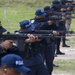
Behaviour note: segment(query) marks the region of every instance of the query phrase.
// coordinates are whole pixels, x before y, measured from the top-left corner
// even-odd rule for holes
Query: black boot
[[[55,53],[58,55],[64,55],[66,54],[60,51]]]
[[[67,45],[66,44],[66,38],[63,38],[62,41],[62,45],[63,43],[62,47],[71,47]]]
[[[65,44],[61,47],[71,47]]]
[[[56,54],[59,55],[65,55],[65,53],[61,52],[60,49],[59,45],[57,46],[57,50]]]
[[[54,64],[53,63],[53,67],[60,67],[58,65]]]

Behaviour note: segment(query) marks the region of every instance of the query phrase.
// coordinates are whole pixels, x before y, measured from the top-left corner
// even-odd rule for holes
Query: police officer
[[[61,11],[64,12],[71,12],[71,7],[67,7],[68,4],[70,4],[66,1],[68,0],[61,0],[60,3]],[[65,23],[65,29],[67,32],[70,28],[71,22],[71,18],[67,19],[66,18],[64,25]],[[66,31],[63,35],[65,36],[63,39],[62,37],[62,47],[71,47],[67,45],[66,46]],[[66,14],[66,16],[71,16],[71,14]],[[63,7],[64,6],[66,7]]]
[[[63,16],[63,18],[59,20],[55,20],[56,26],[58,31],[62,31],[65,32],[65,23],[64,25],[65,18]],[[60,2],[58,1],[53,1],[52,4],[52,8],[51,8],[53,12],[60,12],[61,11],[60,8]],[[61,38],[56,38],[56,42],[57,48],[56,46],[57,49],[56,54],[64,55],[66,53],[61,52],[60,50],[60,46]],[[62,14],[58,15],[55,16],[62,16]]]
[[[54,37],[51,38],[44,38],[46,39],[42,40],[42,44],[41,45],[44,50],[41,51],[43,52],[41,52],[44,59],[45,61],[46,59],[46,64],[49,74],[50,75],[51,75],[53,70],[53,66],[54,52],[53,46],[54,42],[53,43],[54,39],[51,39]],[[47,18],[45,18],[46,14],[46,12],[45,14],[43,10],[39,8],[39,9],[36,10],[35,14],[34,23],[32,23],[35,27],[36,30],[52,30],[53,26],[52,24],[52,20],[50,20]],[[55,31],[50,32],[56,34],[56,31]],[[32,22],[32,21],[31,20],[31,22]]]
[[[19,56],[15,54],[8,54],[6,55],[1,58],[1,62],[0,75],[23,75],[20,73],[26,73],[30,71],[30,69],[28,69],[28,68],[24,66],[23,59]]]
[[[54,15],[50,7],[51,6],[45,6],[44,9],[45,14],[46,12],[46,16],[45,17],[49,19],[49,18],[54,16]],[[54,30],[57,30],[56,24],[55,24],[54,20],[52,20],[53,22],[53,27],[50,27]],[[54,54],[55,52],[55,37],[54,39],[54,43],[52,48],[54,49]],[[58,65],[53,64],[54,67],[58,67]],[[56,53],[55,56],[57,56]],[[58,34],[59,36],[59,33]]]
[[[17,54],[19,54],[19,50],[17,46],[13,45],[13,42],[15,41],[11,40],[0,40],[1,41],[0,44],[0,62],[1,60],[1,59],[4,55],[12,53]],[[3,26],[2,28],[1,22],[0,20],[0,38],[5,31],[6,33],[6,30]]]
[[[0,75],[23,75],[20,73],[26,73],[30,71],[29,69],[25,67],[23,63],[23,59],[19,56],[15,54],[9,54],[5,55],[5,56],[1,58],[1,62]],[[14,64],[13,65],[13,63],[14,63]]]
[[[13,54],[19,54],[19,50],[18,47],[13,45],[13,40],[7,40],[3,41],[0,45],[0,61],[1,59],[4,55],[12,53]]]
[[[44,65],[42,55],[41,57],[40,50],[41,50],[40,43],[41,39],[38,38],[38,36],[34,36],[33,34],[28,34],[27,36],[29,37],[25,39],[24,42],[24,47],[25,47],[23,52],[22,55],[24,62],[24,63],[26,66],[27,67],[30,69],[32,70],[27,74],[25,75],[48,75],[48,72]],[[19,33],[21,34],[23,32],[24,33],[28,31],[32,31],[34,29],[34,25],[33,27],[28,20],[24,20],[20,22],[20,29]]]

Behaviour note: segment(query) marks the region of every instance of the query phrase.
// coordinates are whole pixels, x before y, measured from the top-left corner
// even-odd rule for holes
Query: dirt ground
[[[72,47],[61,47],[61,51],[65,53],[65,55],[59,55],[55,58],[57,59],[61,59],[66,60],[71,59],[75,59],[75,46],[70,46]]]
[[[75,34],[74,35],[68,35],[66,38],[66,39],[68,39],[66,40],[67,45],[70,45],[71,44],[71,46],[70,47],[62,47],[61,45],[60,50],[65,53],[65,55],[58,55],[58,57],[56,59],[63,59],[63,60],[68,60],[68,59],[75,59]],[[68,40],[68,41],[67,40]]]
[[[75,59],[75,45],[68,47],[61,47],[61,51],[65,53],[65,55],[56,55],[58,56],[54,59],[56,60],[60,59],[64,60]],[[70,74],[63,73],[59,74],[54,74],[54,73],[51,75],[72,75]]]

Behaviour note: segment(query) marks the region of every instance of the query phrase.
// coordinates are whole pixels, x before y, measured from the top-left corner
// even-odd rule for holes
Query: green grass
[[[70,30],[74,30],[75,32],[75,19],[72,19],[72,21],[71,25]]]
[[[10,8],[12,7],[6,7],[6,19],[4,19],[4,17],[3,8],[0,9],[1,14],[0,15],[1,16],[0,19],[2,21],[2,25],[8,30],[12,32],[16,29],[19,29],[19,23],[21,20],[28,19],[28,20],[34,17],[34,11],[36,10],[32,10],[34,9],[27,7],[23,7],[21,4],[19,7],[19,5],[15,7]]]
[[[2,22],[2,24],[8,31],[13,32],[14,30],[18,30],[19,28],[19,22],[22,20],[26,19],[31,20],[29,19],[34,18],[35,14],[35,10],[38,8],[42,8],[46,5],[50,5],[51,1],[52,0],[32,0],[34,1],[30,0],[0,0],[0,19]],[[6,8],[6,19],[4,19],[4,8]]]
[[[33,0],[33,3],[32,0],[6,0],[8,1],[4,0],[0,0],[0,19],[2,22],[2,24],[8,31],[13,32],[14,30],[18,30],[19,28],[19,23],[21,20],[28,19],[29,20],[35,16],[35,10],[38,8],[42,8],[46,5],[50,5],[51,0],[50,1],[48,0],[47,1],[43,0],[44,1],[40,0]],[[74,30],[75,26],[74,23],[75,19],[73,19],[72,24],[70,30]],[[4,19],[4,8],[6,8],[6,19]]]
[[[75,60],[57,60],[54,62],[60,66],[58,67],[54,67],[53,73],[58,74],[64,73],[62,74],[66,75],[64,74],[68,75],[66,74],[75,75],[74,72],[75,74]]]
[[[71,22],[72,22],[70,28],[70,30],[74,30],[75,32],[75,18],[73,18]],[[75,16],[75,14],[72,14],[72,16]]]

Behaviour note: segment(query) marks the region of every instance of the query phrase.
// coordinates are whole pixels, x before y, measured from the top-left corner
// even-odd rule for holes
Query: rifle
[[[64,18],[62,16],[53,16],[55,17],[50,17],[47,19],[52,20],[60,20]],[[74,16],[66,16],[64,17],[66,19],[75,18]]]
[[[52,32],[52,30],[35,30],[33,31],[29,31],[24,33],[18,34],[12,34],[14,33],[10,34],[12,33],[8,34],[4,34],[0,35],[0,39],[3,40],[25,40],[26,37],[27,39],[27,34],[29,33],[35,35],[33,36],[38,36],[39,38],[43,38],[56,37],[60,37],[58,38],[63,37],[65,36],[54,36]],[[73,31],[68,31],[65,33],[75,34],[75,32]],[[60,33],[58,34],[61,34],[65,32],[63,31],[56,31]]]
[[[10,34],[4,34],[0,35],[0,40],[25,40],[27,37],[28,32],[29,34],[33,34],[35,36],[39,36],[37,37],[42,39],[43,38],[55,37],[57,37],[53,35],[55,34],[51,33],[54,31],[50,30],[32,30],[34,31],[29,31],[19,34],[20,33],[15,34],[11,33],[13,34],[9,33]],[[62,31],[56,31],[59,32],[61,34],[64,32]],[[56,36],[59,37],[60,39],[60,36]],[[64,36],[63,35],[63,37],[64,37]]]
[[[67,5],[63,5],[60,7],[65,8],[70,7],[71,8],[75,7],[75,4],[71,4]]]
[[[0,39],[3,40],[23,40],[24,38],[24,41],[26,37],[27,39],[27,33],[23,33],[25,34],[4,34],[0,36]],[[53,34],[49,33],[50,34],[33,34],[34,36],[38,36],[38,38],[42,38],[53,37]]]
[[[39,34],[43,33],[44,34],[51,34],[52,32],[52,30],[34,30],[36,31],[31,31],[35,33],[36,32],[40,33]],[[72,31],[66,31],[65,30],[65,33],[74,34],[75,34],[75,32],[71,30]],[[59,34],[63,34],[64,32],[64,31],[57,30],[56,30]]]
[[[71,12],[51,12],[53,16],[54,15],[63,15],[61,14],[71,15],[73,13]]]
[[[29,34],[27,33],[34,34],[52,34],[52,30],[32,30],[30,31],[25,32],[21,32],[15,31],[16,34],[22,33],[20,34]]]
[[[75,1],[69,0],[64,1],[67,3],[73,3]]]

